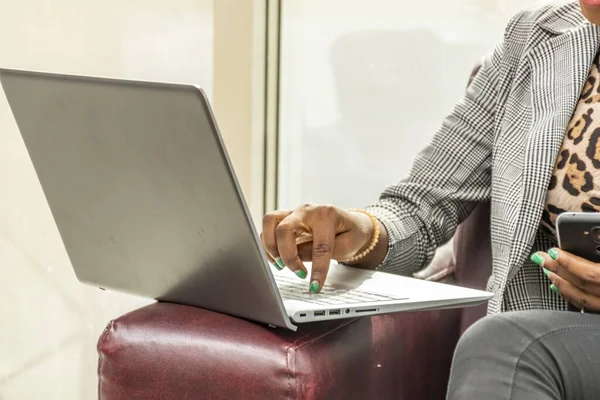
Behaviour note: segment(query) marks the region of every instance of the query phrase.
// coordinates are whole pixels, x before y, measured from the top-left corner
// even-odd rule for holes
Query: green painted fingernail
[[[557,250],[553,248],[548,251],[548,253],[553,260],[557,260],[559,254]]]
[[[559,289],[555,286],[557,285],[552,284],[550,287],[551,290],[557,294],[560,294]]]
[[[319,282],[315,280],[316,281],[312,281],[309,288],[309,291],[314,294],[318,293],[319,287]]]
[[[295,271],[295,273],[299,278],[304,279],[307,277],[307,272],[303,270],[299,270]]]
[[[543,267],[543,271],[547,277],[549,277],[551,273],[550,271],[544,268]]]
[[[539,266],[543,266],[544,262],[544,260],[543,256],[539,253],[534,253],[531,257],[531,259],[533,262]]]
[[[277,265],[279,270],[281,270],[285,268],[286,266],[282,259],[281,258],[277,258],[275,261]]]
[[[275,262],[272,264],[277,270],[281,271],[283,268],[282,268]]]

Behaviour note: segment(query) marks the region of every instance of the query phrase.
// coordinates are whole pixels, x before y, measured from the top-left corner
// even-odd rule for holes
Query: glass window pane
[[[434,0],[425,2],[389,0],[286,0],[283,5],[282,37],[279,170],[279,207],[290,208],[304,202],[331,203],[345,207],[362,206],[375,201],[384,188],[406,176],[417,152],[426,145],[463,93],[473,66],[501,39],[506,23],[518,9],[534,2],[530,0]]]

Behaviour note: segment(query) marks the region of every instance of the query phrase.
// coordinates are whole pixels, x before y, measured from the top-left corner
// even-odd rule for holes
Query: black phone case
[[[557,235],[561,249],[575,255],[593,262],[600,263],[600,213],[566,213],[561,214],[557,222]]]

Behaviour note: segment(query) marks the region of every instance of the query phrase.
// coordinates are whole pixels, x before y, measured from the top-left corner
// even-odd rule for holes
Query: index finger
[[[334,226],[328,218],[320,218],[313,223],[312,269],[311,272],[311,281],[309,289],[311,293],[319,293],[324,285],[329,269],[334,249],[335,239],[335,235]]]

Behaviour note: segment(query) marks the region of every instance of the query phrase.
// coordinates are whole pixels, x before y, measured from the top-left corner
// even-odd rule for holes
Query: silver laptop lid
[[[135,82],[0,69],[0,79],[74,269],[79,280],[94,285],[161,300],[197,306],[278,326],[292,328],[266,261],[205,95],[194,86]]]

